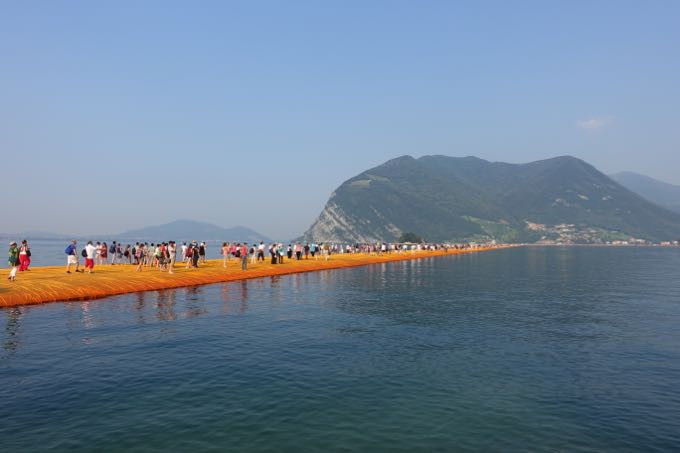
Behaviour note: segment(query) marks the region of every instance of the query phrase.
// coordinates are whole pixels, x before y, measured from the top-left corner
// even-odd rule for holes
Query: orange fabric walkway
[[[66,275],[65,266],[37,267],[27,272],[18,273],[16,281],[10,282],[3,276],[0,286],[0,307],[8,307],[59,301],[86,300],[127,293],[198,285],[304,272],[351,267],[379,263],[485,251],[495,248],[479,248],[462,250],[409,252],[378,255],[354,254],[335,254],[327,262],[321,257],[317,260],[285,260],[284,264],[271,265],[268,260],[254,265],[249,262],[247,271],[240,270],[240,260],[232,259],[225,270],[222,260],[210,260],[196,269],[185,269],[184,263],[178,263],[172,275],[154,268],[146,268],[141,272],[135,272],[136,265],[96,265],[93,274],[72,272]]]

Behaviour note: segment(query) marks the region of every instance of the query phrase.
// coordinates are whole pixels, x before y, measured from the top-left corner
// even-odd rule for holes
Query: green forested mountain
[[[609,176],[620,184],[632,191],[657,204],[670,210],[680,213],[680,186],[667,183],[647,176],[632,172],[620,172]]]
[[[323,211],[304,236],[307,240],[368,242],[378,240],[394,240],[406,232],[412,232],[429,241],[445,241],[494,240],[509,242],[532,242],[540,240],[553,240],[563,242],[600,242],[631,237],[656,241],[680,239],[680,216],[650,202],[620,185],[585,162],[573,157],[565,156],[524,164],[490,162],[473,157],[426,156],[416,159],[410,156],[402,156],[355,176],[344,183],[332,194]]]

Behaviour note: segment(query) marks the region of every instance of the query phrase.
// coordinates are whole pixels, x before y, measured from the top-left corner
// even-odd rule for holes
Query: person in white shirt
[[[102,244],[99,242],[97,242],[95,248],[96,246],[96,263],[97,265],[101,265],[102,263]]]
[[[257,248],[257,261],[261,261],[264,262],[265,260],[264,254],[265,250],[265,245],[263,241],[261,241]]]
[[[97,249],[90,240],[85,247],[85,268],[88,269],[88,273],[92,273],[94,266],[94,260],[97,253]]]
[[[174,274],[174,271],[173,271],[176,259],[176,244],[174,241],[170,241],[168,245],[169,268],[169,274]]]

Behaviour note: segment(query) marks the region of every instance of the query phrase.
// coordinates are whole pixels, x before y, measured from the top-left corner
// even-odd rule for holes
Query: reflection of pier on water
[[[373,264],[369,266],[270,276],[255,279],[133,293],[88,301],[68,302],[58,305],[15,307],[6,310],[6,321],[3,344],[4,350],[10,353],[21,346],[21,326],[30,310],[66,310],[67,332],[79,332],[70,341],[91,344],[110,334],[107,329],[130,321],[139,325],[167,324],[203,316],[243,316],[252,310],[275,310],[286,304],[299,305],[324,306],[344,312],[387,315],[382,308],[374,306],[375,293],[397,289],[403,296],[433,285],[428,273],[437,262],[435,258],[422,259]],[[448,258],[474,260],[475,253]],[[301,321],[312,312],[297,312],[295,316]],[[279,319],[283,321],[292,319],[290,313]],[[161,333],[172,333],[165,327],[161,327]]]
[[[14,307],[7,310],[7,320],[5,328],[5,340],[3,343],[3,347],[9,356],[16,351],[20,344],[20,332],[22,312],[22,307]]]

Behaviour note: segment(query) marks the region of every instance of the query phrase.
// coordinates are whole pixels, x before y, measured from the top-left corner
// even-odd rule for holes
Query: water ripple
[[[95,301],[18,308],[0,311],[4,327],[0,357],[0,451],[178,450],[291,451],[676,451],[680,449],[680,328],[680,254],[676,249],[526,248],[484,254],[415,261],[174,290],[133,294]]]

